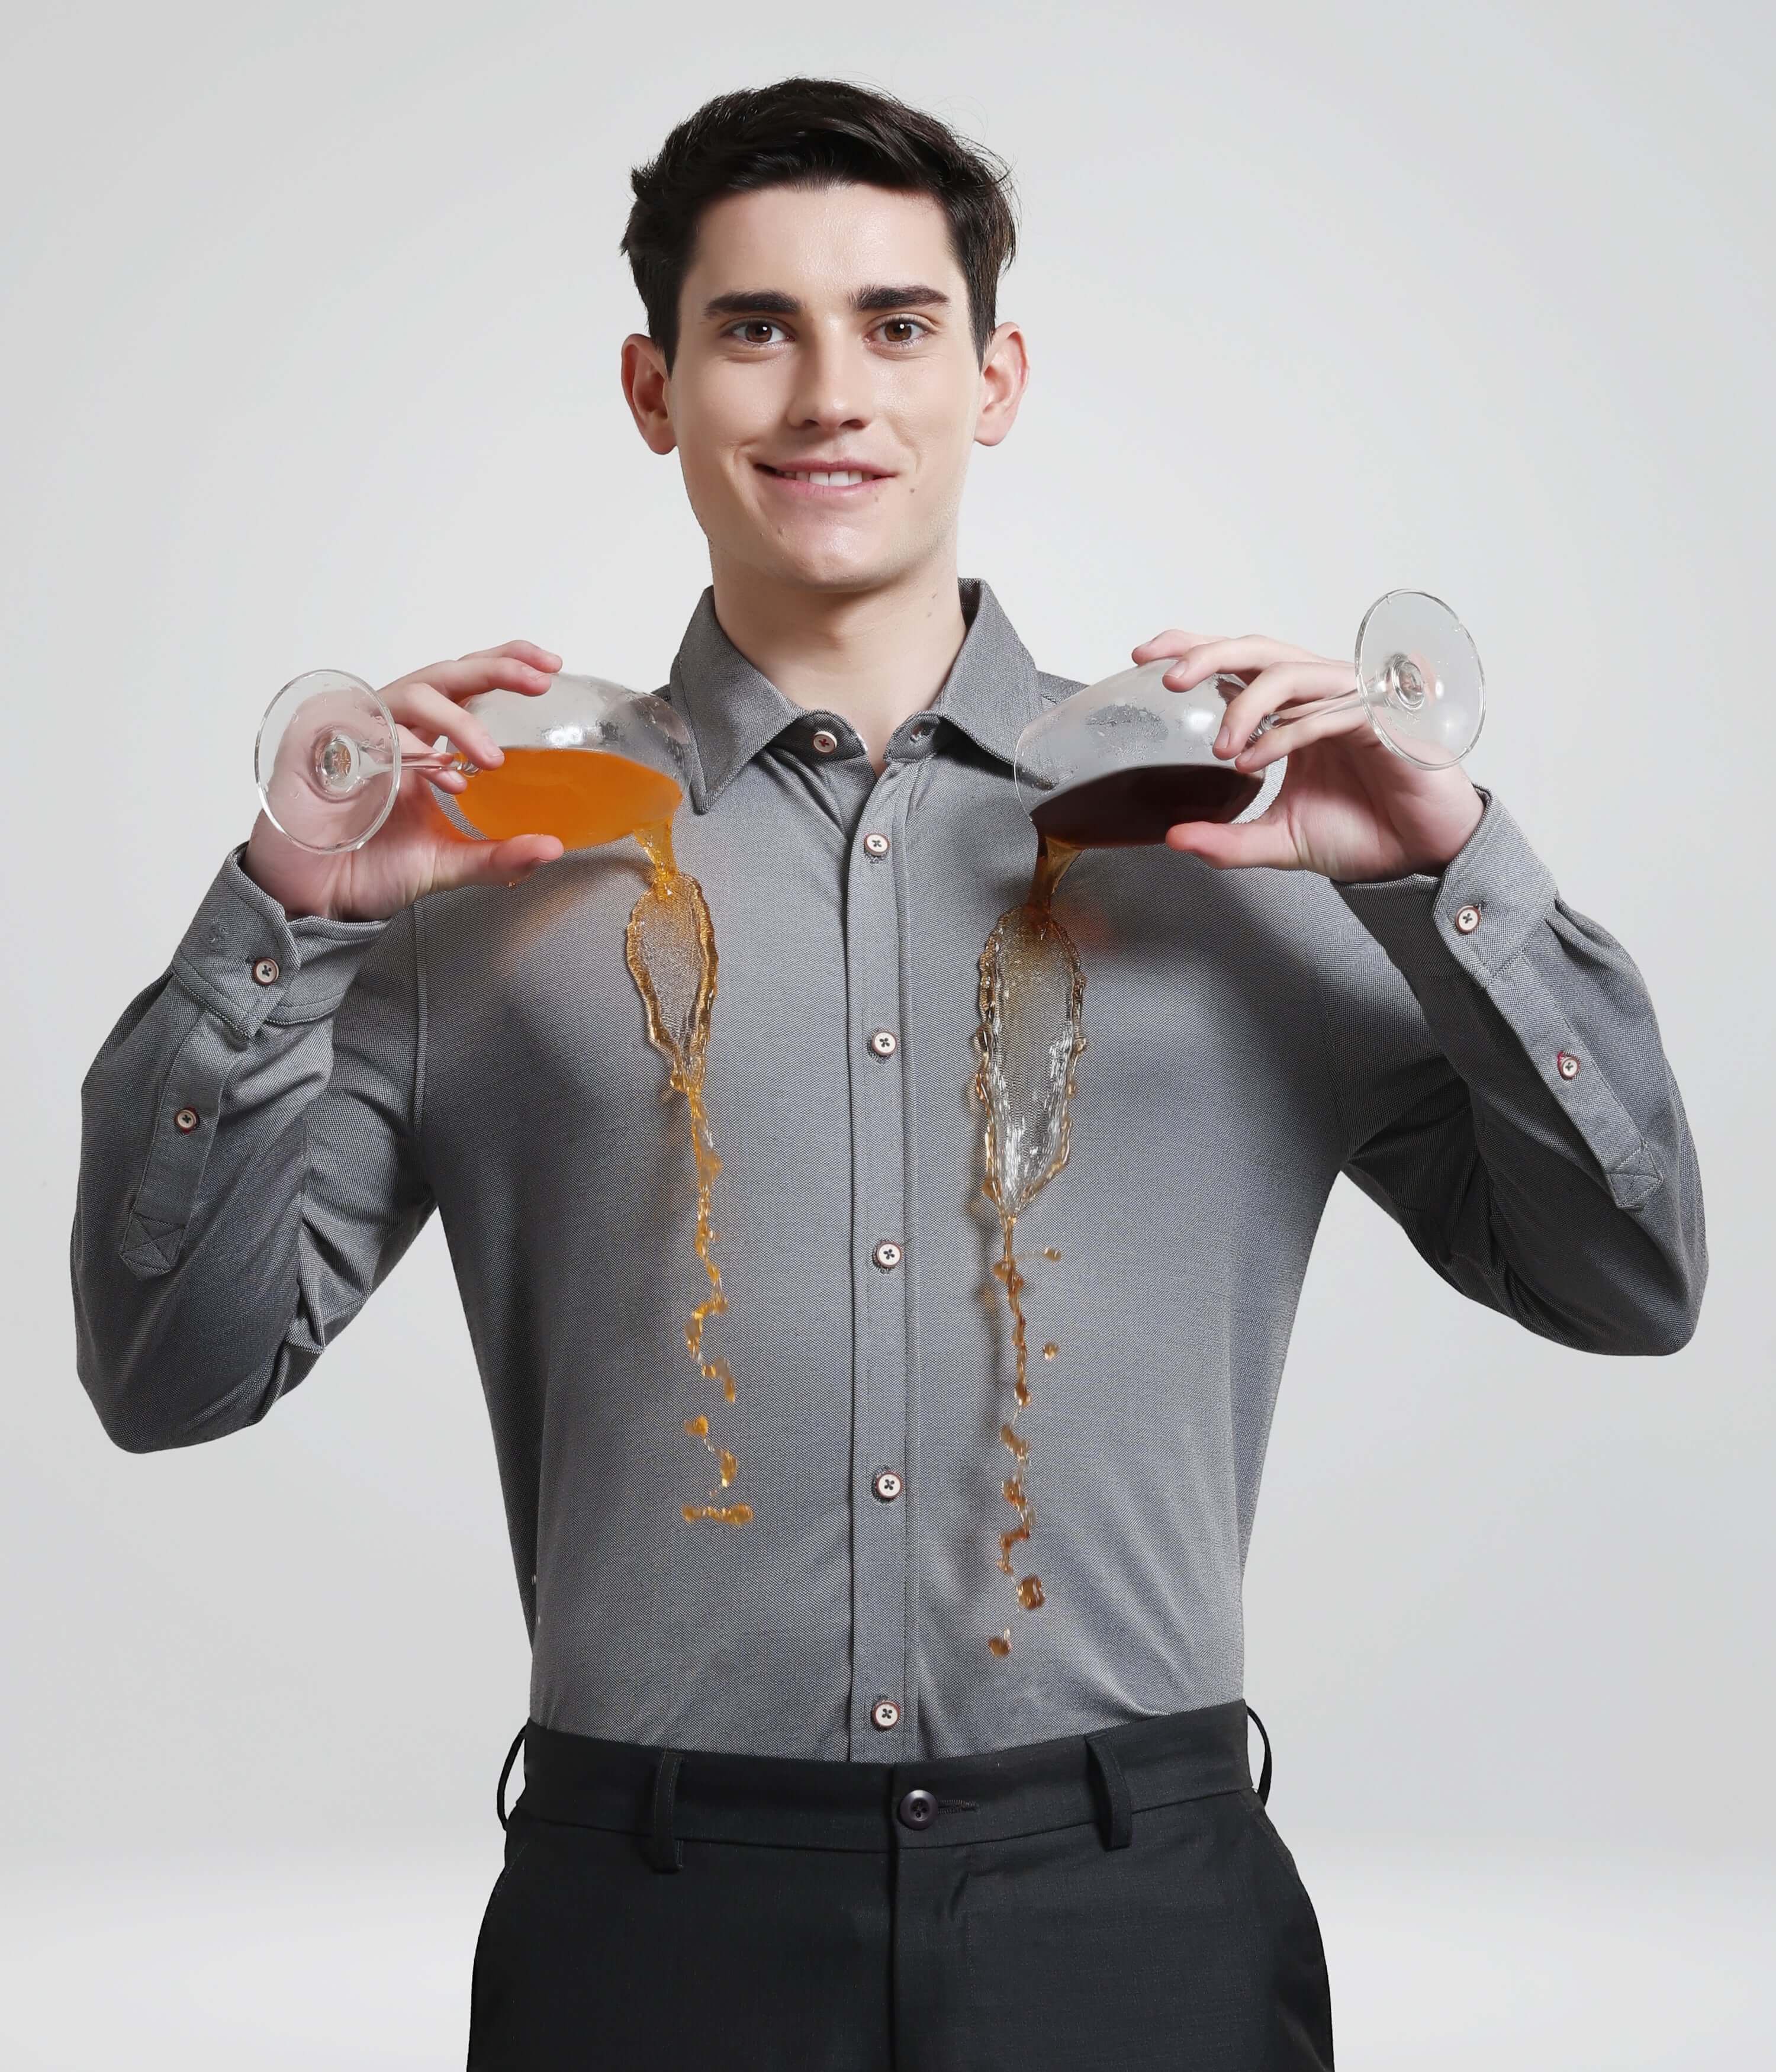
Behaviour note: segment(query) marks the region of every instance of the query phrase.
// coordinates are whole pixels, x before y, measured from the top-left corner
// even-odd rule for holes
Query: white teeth
[[[778,474],[788,479],[805,480],[816,484],[849,486],[862,483],[866,478],[861,471],[829,471],[777,470]]]

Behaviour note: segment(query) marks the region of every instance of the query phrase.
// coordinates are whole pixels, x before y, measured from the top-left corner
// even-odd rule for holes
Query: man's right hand
[[[550,834],[524,834],[497,843],[467,838],[446,818],[431,787],[459,794],[470,780],[454,770],[424,775],[403,769],[399,796],[381,828],[359,849],[334,853],[317,853],[286,837],[261,812],[248,843],[243,865],[249,878],[281,903],[287,915],[355,920],[386,919],[428,891],[475,883],[516,883],[564,853],[562,841]],[[382,689],[380,694],[398,725],[403,755],[426,756],[442,734],[459,753],[485,769],[502,763],[504,756],[484,726],[461,709],[461,701],[495,688],[534,695],[549,689],[561,658],[526,640],[516,640],[411,672]]]

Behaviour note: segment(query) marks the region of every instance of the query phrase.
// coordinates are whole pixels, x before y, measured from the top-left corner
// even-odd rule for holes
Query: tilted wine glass
[[[1240,676],[1220,672],[1182,693],[1167,689],[1161,680],[1178,660],[1169,656],[1123,672],[1080,690],[1026,726],[1016,744],[1013,769],[1020,800],[1044,836],[1079,847],[1128,846],[1161,842],[1170,825],[1190,820],[1229,822],[1263,812],[1281,782],[1281,762],[1249,775],[1212,752],[1229,701],[1247,688]],[[1424,769],[1447,768],[1466,756],[1478,737],[1484,714],[1483,672],[1471,637],[1447,605],[1424,592],[1396,589],[1376,600],[1363,616],[1355,648],[1355,688],[1342,694],[1290,701],[1260,720],[1246,745],[1281,726],[1362,705],[1378,738],[1393,752]]]
[[[445,748],[413,753],[384,700],[363,679],[335,669],[309,671],[286,684],[266,709],[255,744],[255,779],[268,817],[300,846],[323,854],[355,850],[372,839],[393,810],[403,778],[460,771],[470,781],[454,800],[457,812],[483,836],[497,841],[532,832],[557,835],[569,849],[598,845],[669,820],[684,795],[690,738],[682,717],[664,698],[591,676],[557,673],[548,689],[534,696],[496,688],[462,701],[504,751],[504,762],[487,770]]]

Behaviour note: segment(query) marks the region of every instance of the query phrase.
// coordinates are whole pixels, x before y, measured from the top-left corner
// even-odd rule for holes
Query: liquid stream
[[[709,1291],[693,1309],[684,1330],[687,1350],[706,1379],[718,1382],[727,1404],[736,1400],[736,1384],[726,1359],[706,1355],[703,1342],[708,1320],[729,1309],[713,1249],[713,1186],[721,1170],[705,1099],[705,1067],[717,968],[713,923],[701,884],[676,865],[668,821],[662,820],[634,831],[654,869],[652,880],[635,902],[626,929],[626,958],[645,1007],[649,1039],[668,1062],[670,1087],[685,1096],[697,1180],[694,1244]],[[686,1434],[698,1438],[717,1463],[718,1485],[703,1502],[682,1506],[684,1519],[743,1525],[754,1517],[750,1503],[726,1498],[738,1473],[735,1455],[711,1438],[708,1416],[701,1414],[684,1422]]]
[[[1017,1222],[1040,1191],[1067,1163],[1077,1063],[1087,1044],[1082,1022],[1085,976],[1075,947],[1051,909],[1054,894],[1079,849],[1039,831],[1036,867],[1025,902],[999,917],[980,956],[980,1061],[974,1089],[985,1112],[985,1192],[1000,1219],[1001,1251],[992,1269],[1006,1292],[1014,1366],[1013,1404],[998,1434],[1014,1463],[1001,1490],[1017,1522],[999,1532],[998,1568],[1015,1581],[1018,1607],[1034,1610],[1046,1601],[1042,1581],[1034,1572],[1017,1578],[1011,1550],[1031,1539],[1036,1515],[1029,1495],[1030,1442],[1016,1428],[1030,1400],[1027,1324],[1022,1299],[1026,1282],[1016,1258]],[[1012,1651],[1009,1626],[989,1638],[989,1651],[1002,1659]],[[1041,1347],[1045,1363],[1058,1357],[1060,1346],[1050,1339]],[[1051,1245],[1043,1256],[1058,1261],[1061,1253]]]
[[[722,1165],[715,1147],[705,1096],[705,1064],[717,984],[717,961],[712,918],[700,882],[676,866],[670,822],[683,795],[672,777],[627,757],[595,750],[510,748],[502,764],[473,775],[462,801],[466,816],[494,840],[536,831],[555,834],[569,850],[600,845],[633,834],[652,865],[650,882],[635,901],[625,929],[625,958],[643,1004],[649,1041],[667,1061],[669,1087],[685,1099],[697,1182],[694,1248],[709,1288],[684,1326],[686,1348],[705,1379],[719,1383],[726,1404],[736,1401],[736,1384],[726,1359],[706,1355],[704,1341],[708,1321],[729,1309],[713,1249],[713,1189]],[[680,1507],[685,1519],[743,1525],[754,1517],[750,1504],[727,1497],[739,1473],[735,1454],[714,1441],[706,1414],[684,1420],[684,1432],[699,1441],[716,1462],[719,1482],[704,1501]]]

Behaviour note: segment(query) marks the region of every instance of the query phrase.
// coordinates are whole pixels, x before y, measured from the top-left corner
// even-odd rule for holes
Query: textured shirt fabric
[[[687,1748],[884,1762],[977,1753],[1242,1696],[1242,1578],[1275,1398],[1309,1249],[1332,1182],[1347,1174],[1454,1288],[1560,1343],[1607,1354],[1669,1351],[1692,1332],[1707,1268],[1695,1151],[1642,976],[1620,944],[1568,904],[1498,797],[1445,870],[1353,886],[1305,872],[1215,870],[1161,847],[1087,853],[1057,895],[1087,976],[1070,1158],[1019,1227],[1031,1336],[1033,1401],[1020,1418],[1035,1527],[1018,1565],[1041,1574],[1048,1601],[1026,1613],[997,1564],[1013,1377],[974,1077],[980,951],[997,917],[1025,896],[1036,845],[1010,774],[1020,729],[1079,684],[1038,672],[988,585],[965,578],[966,635],[938,698],[894,733],[881,775],[842,717],[796,706],[732,646],[704,591],[664,687],[694,737],[689,795],[674,841],[708,895],[721,958],[706,1089],[718,1153],[716,1248],[732,1308],[709,1326],[738,1385],[731,1408],[686,1355],[683,1322],[706,1288],[693,1247],[694,1180],[683,1100],[670,1094],[624,959],[623,927],[647,870],[632,841],[573,853],[520,885],[434,893],[384,923],[292,919],[228,856],[166,969],[124,1012],[84,1081],[82,1162],[72,1248],[80,1375],[113,1439],[134,1450],[197,1443],[253,1423],[302,1379],[436,1211],[446,1235],[490,1412],[532,1663],[531,1716],[562,1731]],[[748,1525],[686,1522],[715,1465],[683,1424],[701,1412],[737,1456]],[[1398,1253],[1377,1231],[1371,1301],[1384,1304]],[[881,1469],[904,1478],[892,1502],[871,1494]]]

